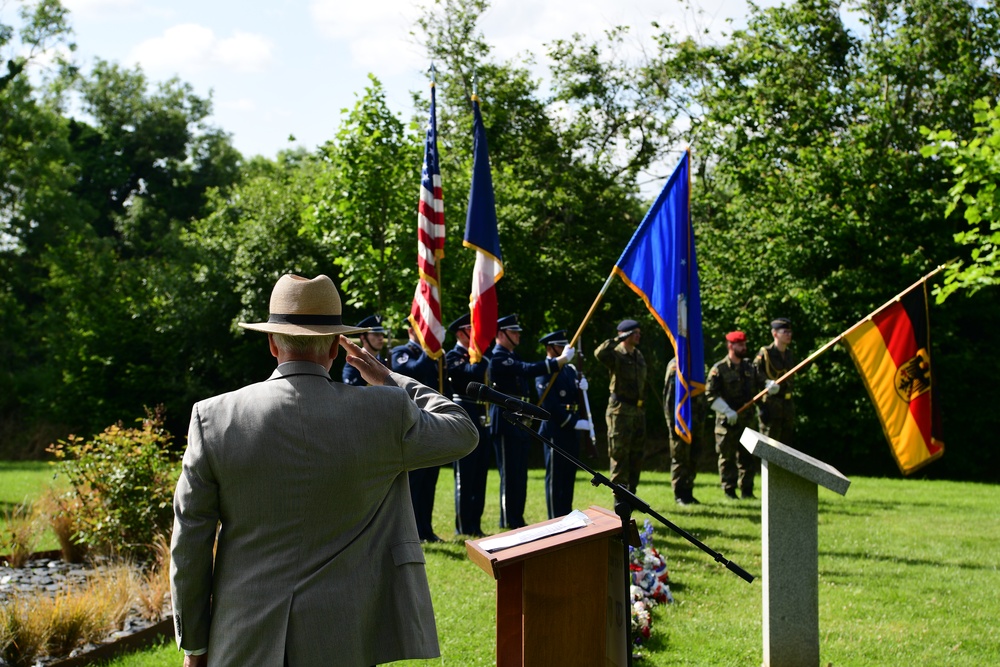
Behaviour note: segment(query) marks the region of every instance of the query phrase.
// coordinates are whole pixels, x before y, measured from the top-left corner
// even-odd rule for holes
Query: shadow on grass
[[[818,508],[821,513],[838,514],[849,516],[866,516],[881,512],[886,513],[908,510],[918,507],[933,508],[940,507],[942,503],[930,501],[911,500],[901,501],[890,501],[871,499],[849,500],[827,500],[821,499],[818,504]]]
[[[996,571],[996,563],[991,563],[944,562],[939,559],[923,559],[902,557],[890,554],[875,554],[868,552],[822,551],[820,556],[830,558],[842,558],[853,562],[862,561],[874,561],[900,565],[932,567],[936,569],[945,568],[955,568],[960,570],[979,571],[987,571],[992,572]],[[820,567],[820,574],[827,576],[857,576],[856,572],[850,575],[834,569]]]
[[[464,543],[464,541],[460,543],[448,541],[433,543],[422,543],[421,546],[425,553],[432,554],[447,558],[454,561],[466,560],[468,558]]]

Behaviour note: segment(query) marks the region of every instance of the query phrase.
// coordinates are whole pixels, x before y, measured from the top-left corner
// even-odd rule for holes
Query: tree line
[[[444,319],[451,320],[467,310],[473,254],[460,246],[471,173],[471,95],[476,85],[487,128],[505,273],[497,288],[501,310],[518,313],[527,330],[521,356],[542,355],[533,340],[554,328],[577,328],[649,205],[640,188],[651,173],[665,177],[685,144],[691,146],[694,170],[692,205],[701,280],[707,364],[725,356],[724,333],[746,330],[752,347],[769,343],[768,322],[779,315],[793,319],[796,352],[801,359],[941,262],[961,257],[938,293],[952,296],[930,310],[933,361],[942,402],[946,455],[919,475],[988,479],[999,456],[989,447],[1000,362],[991,352],[1000,313],[992,272],[997,231],[990,198],[1000,169],[979,157],[993,130],[989,117],[1000,93],[1000,16],[996,3],[950,0],[836,2],[803,0],[768,9],[751,8],[746,27],[711,45],[662,25],[639,57],[626,56],[635,40],[627,27],[550,43],[544,56],[550,71],[545,88],[522,60],[499,60],[479,26],[487,0],[443,0],[426,9],[414,30],[438,70],[438,129],[448,234],[441,270]],[[391,110],[376,75],[341,119],[336,135],[314,150],[290,150],[271,158],[241,156],[224,130],[210,125],[211,101],[181,81],[150,82],[141,70],[98,60],[87,72],[55,46],[72,42],[71,18],[57,0],[20,3],[19,21],[0,27],[0,414],[0,453],[28,457],[71,432],[89,434],[163,403],[172,432],[183,434],[192,402],[266,377],[273,363],[260,339],[242,334],[235,323],[266,318],[269,291],[281,273],[329,274],[342,290],[347,322],[379,311],[401,337],[416,281],[416,206],[429,96],[417,90],[410,120]],[[850,473],[898,475],[862,382],[845,352],[836,348],[800,374],[796,387],[800,448]],[[642,321],[655,407],[670,353],[668,340],[631,291],[615,282],[581,338],[598,425],[608,382],[589,353],[627,316]],[[653,434],[666,432],[656,407],[646,411]],[[73,100],[84,114],[67,112]]]

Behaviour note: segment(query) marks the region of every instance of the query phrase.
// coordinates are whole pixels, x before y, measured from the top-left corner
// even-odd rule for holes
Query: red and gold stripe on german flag
[[[902,473],[909,474],[943,454],[944,445],[940,437],[938,414],[934,397],[934,378],[931,365],[926,282],[920,288],[911,290],[892,304],[861,323],[845,335],[844,339],[874,403],[887,439]]]

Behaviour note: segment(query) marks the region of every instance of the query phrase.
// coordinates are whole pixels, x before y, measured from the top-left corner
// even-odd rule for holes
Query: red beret
[[[729,333],[725,335],[726,340],[733,343],[740,342],[746,342],[746,337],[743,331],[734,331]]]

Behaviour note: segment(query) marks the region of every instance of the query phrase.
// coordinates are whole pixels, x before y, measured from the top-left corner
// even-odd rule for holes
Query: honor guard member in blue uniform
[[[740,412],[736,411],[747,404],[758,391],[759,380],[752,364],[746,359],[747,353],[746,335],[741,331],[733,331],[725,335],[727,343],[727,356],[711,367],[706,383],[706,400],[712,410],[716,412],[715,427],[715,439],[721,485],[727,498],[738,499],[735,489],[739,488],[744,499],[754,499],[753,489],[756,465],[753,457],[739,441],[745,428],[752,425],[753,410],[747,409]]]
[[[382,316],[376,314],[363,319],[357,326],[370,328],[370,332],[359,334],[359,345],[386,366],[389,367],[389,362],[381,353],[384,346],[386,332],[382,324]],[[342,379],[343,383],[356,386],[367,386],[367,382],[362,378],[360,372],[349,364],[345,363],[342,373]]]
[[[500,528],[518,528],[526,525],[523,516],[527,490],[527,465],[530,436],[514,425],[507,422],[502,415],[503,409],[495,404],[490,406],[491,431],[500,475]],[[519,343],[522,330],[515,314],[498,319],[498,330],[489,367],[489,376],[494,388],[498,391],[524,401],[530,401],[530,383],[539,375],[551,375],[572,359],[574,352],[573,347],[566,347],[560,356],[531,363],[522,361],[513,350]]]
[[[470,315],[467,313],[450,324],[448,330],[455,335],[457,341],[453,349],[447,352],[445,360],[449,383],[453,393],[453,400],[465,409],[479,431],[479,444],[471,453],[454,463],[456,533],[480,538],[484,534],[481,527],[481,519],[484,509],[488,473],[493,453],[493,447],[489,436],[487,404],[466,395],[465,391],[470,381],[488,385],[488,358],[485,357],[475,364],[471,363],[469,348],[471,329]]]
[[[758,412],[762,433],[788,446],[794,446],[794,432],[795,410],[793,398],[793,381],[792,376],[777,386],[776,381],[795,366],[795,358],[790,346],[792,339],[792,325],[788,318],[777,318],[771,322],[772,344],[761,348],[754,359],[753,364],[760,378],[766,378],[767,394],[759,405]]]
[[[433,466],[428,468],[415,469],[408,472],[411,499],[419,538],[423,542],[438,542],[442,541],[433,531],[432,518],[435,492],[439,474],[439,466]],[[409,340],[404,344],[393,348],[390,353],[390,363],[393,371],[412,378],[439,392],[439,375],[437,362],[427,355],[420,344],[415,331],[411,325],[408,329]]]
[[[551,375],[540,375],[535,380],[535,386],[543,408],[551,414],[551,418],[543,422],[539,431],[540,435],[575,457],[580,457],[580,431],[589,431],[590,424],[581,414],[578,400],[580,388],[577,370],[572,364],[566,364],[558,371],[553,380]],[[546,505],[549,519],[564,516],[572,510],[573,496],[577,466],[551,448],[546,446],[544,452],[546,470],[545,481]],[[568,344],[567,330],[558,330],[541,338],[548,359],[557,359]]]

